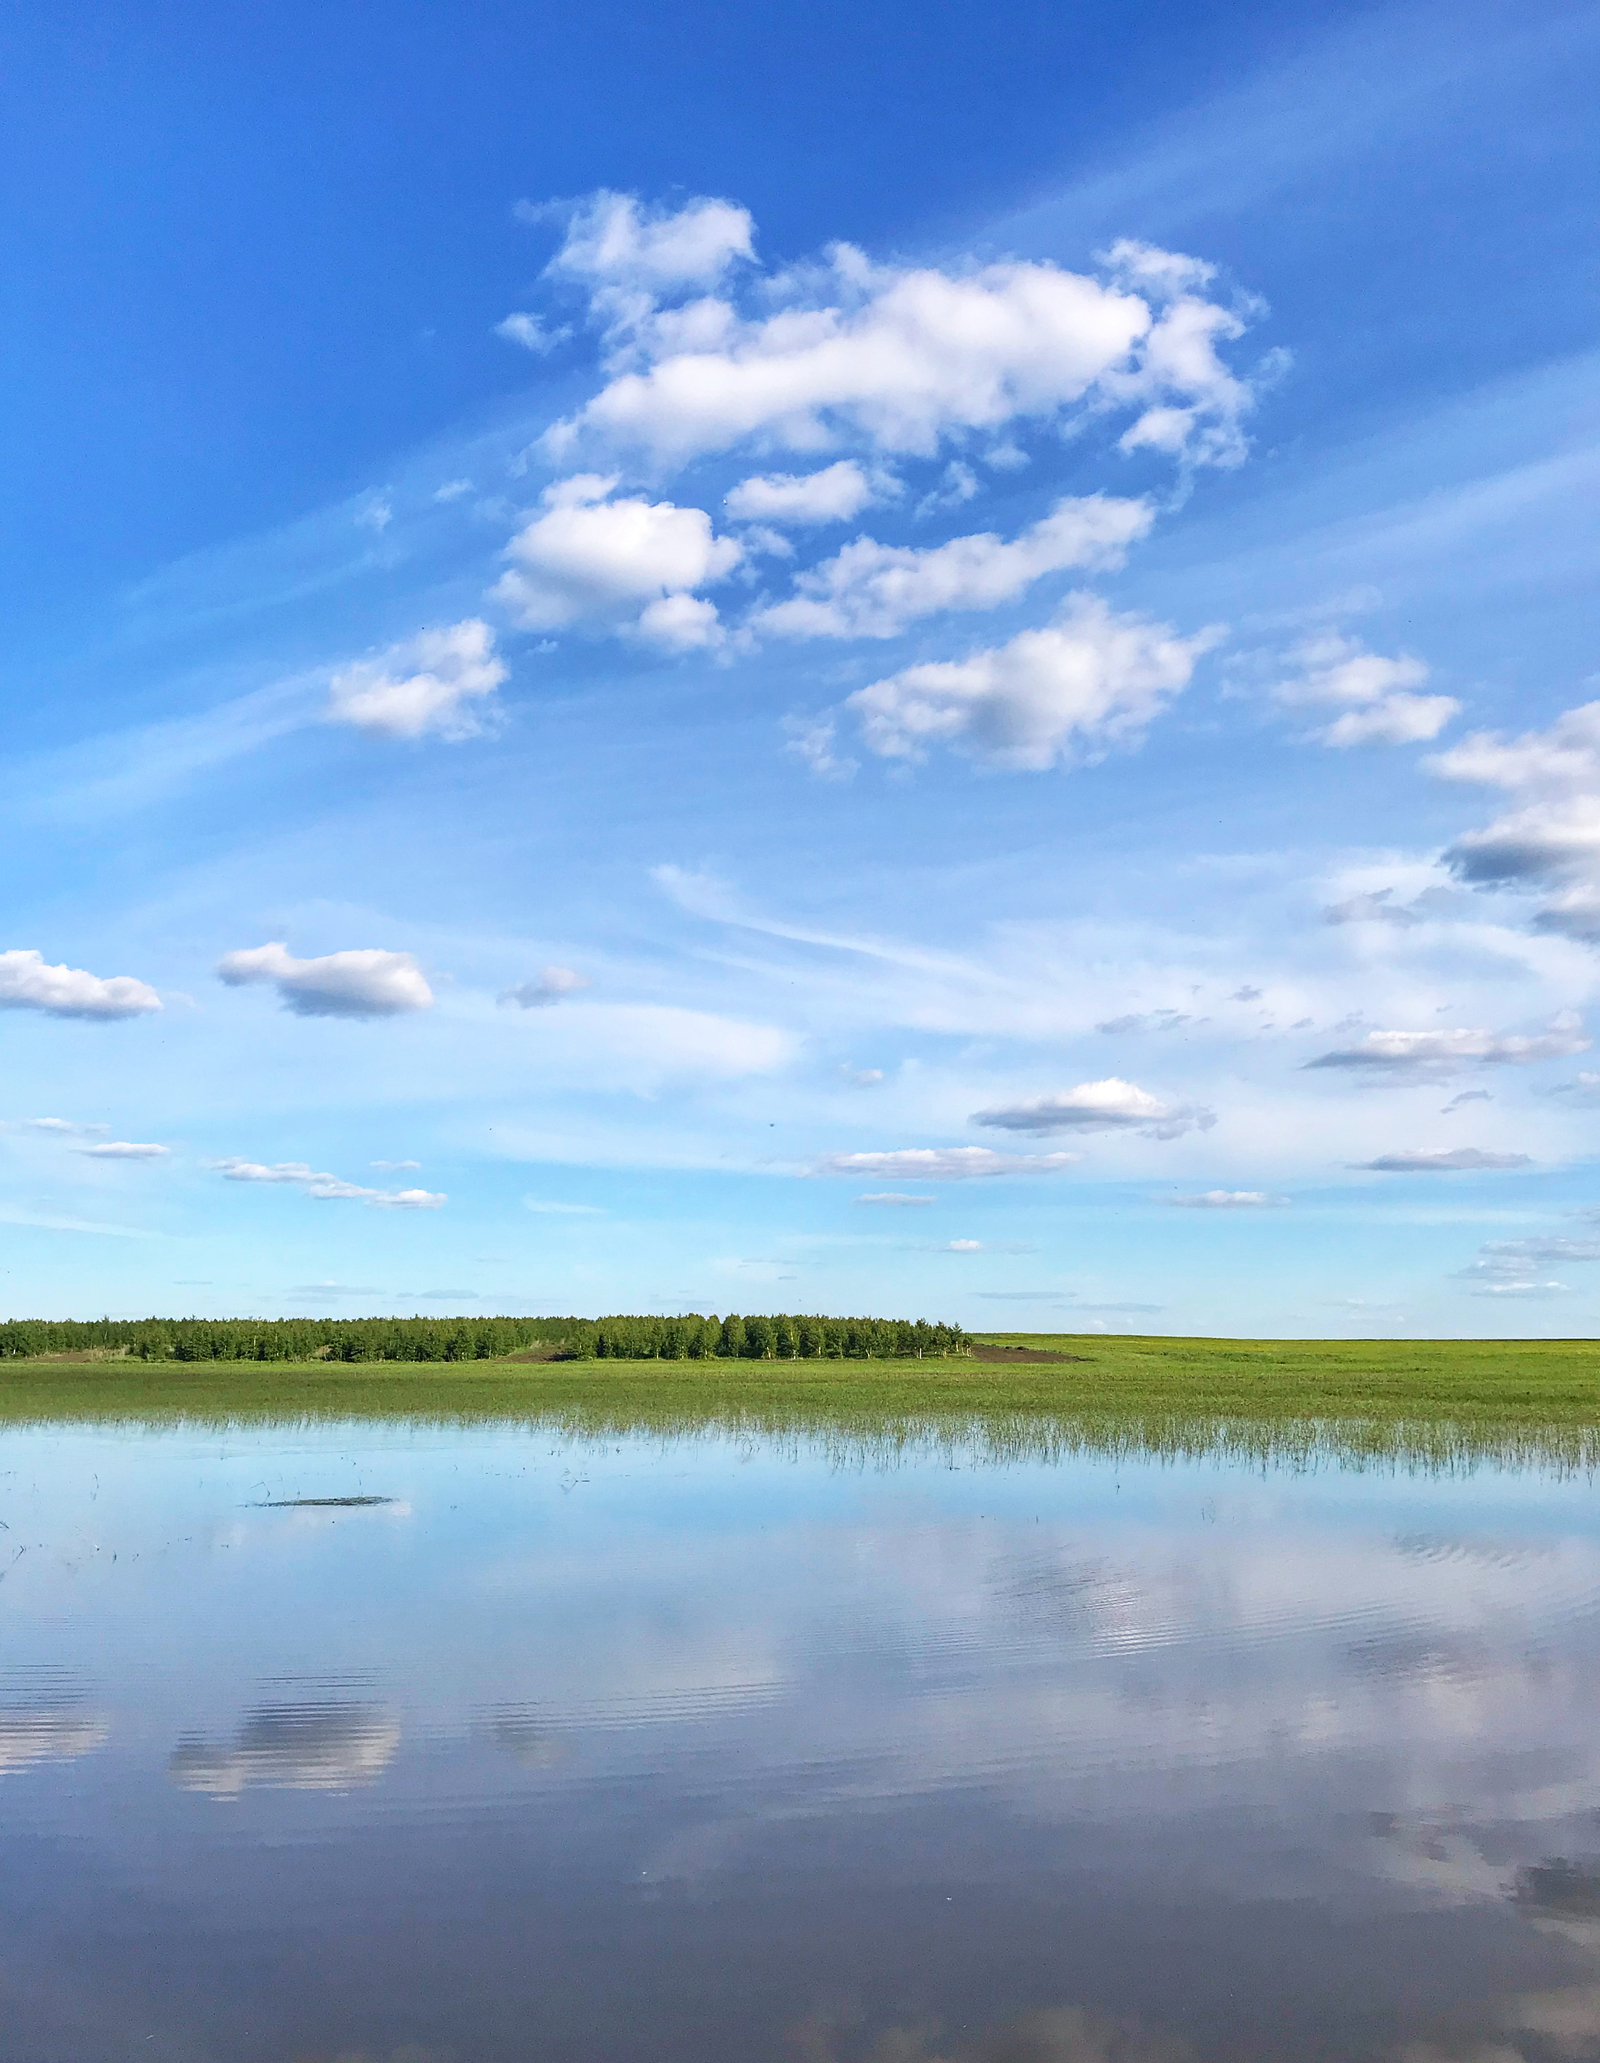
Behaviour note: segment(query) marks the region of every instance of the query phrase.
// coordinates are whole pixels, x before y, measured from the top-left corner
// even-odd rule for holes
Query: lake
[[[1600,2055],[1600,1513],[1591,1476],[1552,1465],[1362,1466],[1313,1446],[1291,1463],[1237,1453],[1011,1452],[956,1435],[897,1451],[871,1441],[698,1432],[579,1438],[547,1425],[337,1424],[237,1429],[22,1428],[0,1433],[0,2046],[5,2063],[310,2063],[1184,2063],[1184,2058],[1386,2058],[1402,2063],[1539,2063]]]

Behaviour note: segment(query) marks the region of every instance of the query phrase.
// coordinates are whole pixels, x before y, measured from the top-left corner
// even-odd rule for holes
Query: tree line
[[[17,1320],[0,1322],[0,1359],[78,1352],[116,1353],[146,1361],[452,1361],[494,1359],[532,1347],[549,1346],[572,1359],[852,1359],[933,1357],[967,1353],[971,1344],[960,1326],[916,1321],[798,1315],[688,1316],[419,1318],[166,1319],[69,1321]]]

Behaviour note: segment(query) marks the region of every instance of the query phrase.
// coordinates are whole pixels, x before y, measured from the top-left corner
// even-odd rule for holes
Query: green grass
[[[1082,1361],[1004,1365],[964,1359],[878,1362],[742,1361],[194,1364],[48,1360],[0,1363],[0,1424],[101,1421],[227,1424],[341,1418],[539,1422],[595,1437],[633,1432],[806,1437],[866,1456],[977,1442],[998,1457],[1080,1451],[1175,1454],[1222,1453],[1309,1465],[1319,1456],[1435,1467],[1473,1466],[1484,1459],[1590,1469],[1600,1464],[1600,1341],[1258,1341],[994,1334],[988,1340],[1081,1354]]]

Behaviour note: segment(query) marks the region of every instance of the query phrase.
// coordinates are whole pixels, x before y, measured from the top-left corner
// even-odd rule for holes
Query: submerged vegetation
[[[458,1321],[461,1326],[546,1327],[492,1357],[239,1359],[140,1358],[125,1341],[53,1349],[58,1359],[11,1356],[0,1369],[0,1424],[96,1420],[216,1425],[330,1418],[536,1424],[580,1439],[624,1436],[782,1438],[818,1444],[842,1462],[883,1462],[935,1451],[995,1460],[1060,1459],[1076,1453],[1225,1459],[1279,1466],[1384,1465],[1451,1470],[1488,1464],[1586,1470],[1600,1466],[1600,1341],[1235,1341],[1153,1337],[962,1335],[958,1353],[847,1360],[752,1350],[748,1319],[741,1351],[622,1358],[623,1325],[688,1321],[577,1321],[593,1329],[576,1354],[557,1320]],[[1057,1359],[979,1358],[993,1344],[1028,1347]]]

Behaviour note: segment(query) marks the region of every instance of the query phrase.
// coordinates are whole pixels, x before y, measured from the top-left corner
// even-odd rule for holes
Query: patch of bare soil
[[[1046,1350],[1010,1345],[975,1343],[970,1350],[973,1358],[990,1363],[1046,1363],[1091,1362],[1093,1357],[1053,1350]]]
[[[568,1360],[576,1358],[564,1344],[557,1342],[542,1342],[505,1356],[504,1360],[515,1363],[545,1363]]]

